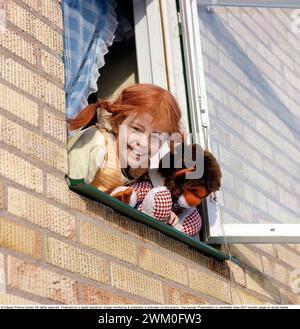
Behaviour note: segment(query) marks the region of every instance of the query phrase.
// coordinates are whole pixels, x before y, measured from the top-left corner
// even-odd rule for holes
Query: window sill
[[[66,175],[65,178],[70,189],[79,194],[104,204],[110,207],[119,213],[149,226],[179,241],[184,243],[193,248],[220,261],[230,260],[237,264],[240,263],[238,259],[214,248],[195,238],[190,237],[168,225],[158,221],[151,217],[116,199],[88,184],[85,184],[83,179],[72,179]]]

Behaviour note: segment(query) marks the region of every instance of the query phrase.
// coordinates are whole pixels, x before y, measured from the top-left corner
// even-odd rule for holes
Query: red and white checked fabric
[[[170,191],[165,187],[156,187],[151,189],[146,195],[142,203],[138,207],[137,209],[151,216],[160,221],[165,222],[169,220],[172,207],[172,199]]]
[[[154,200],[153,216],[158,220],[163,221],[168,221],[170,217],[170,215],[172,208],[172,198],[170,193],[167,189],[165,190],[159,191],[155,193]]]
[[[136,192],[137,198],[137,203],[142,203],[146,195],[152,188],[153,187],[151,182],[149,181],[141,181],[143,182],[138,182],[131,185],[131,188]]]
[[[141,182],[135,183],[131,186],[137,194],[137,202],[139,205],[136,210],[142,211],[153,217],[158,220],[166,222],[169,219],[171,211],[178,213],[184,209],[176,202],[172,204],[172,198],[170,193],[165,187],[153,188],[151,181],[145,181]],[[202,225],[202,219],[200,214],[196,208],[183,220],[182,227],[182,232],[189,236],[194,236],[198,235],[201,229]]]
[[[190,236],[194,236],[198,235],[201,229],[202,225],[202,219],[200,214],[196,208],[195,209],[195,210],[190,213],[184,220],[182,226],[182,232]]]

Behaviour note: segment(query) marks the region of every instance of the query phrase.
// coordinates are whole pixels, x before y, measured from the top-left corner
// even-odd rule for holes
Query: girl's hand
[[[173,212],[171,211],[170,217],[168,221],[168,225],[169,224],[172,226],[174,226],[178,224],[179,220],[178,216]]]

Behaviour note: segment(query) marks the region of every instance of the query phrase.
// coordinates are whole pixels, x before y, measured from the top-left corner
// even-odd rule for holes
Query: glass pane
[[[222,218],[224,223],[300,223],[300,71],[300,11],[295,9],[239,7],[215,7],[209,12],[205,7],[198,5],[198,10],[208,103],[208,109],[210,124],[210,141],[213,152],[219,161],[223,172],[223,185],[219,197]]]

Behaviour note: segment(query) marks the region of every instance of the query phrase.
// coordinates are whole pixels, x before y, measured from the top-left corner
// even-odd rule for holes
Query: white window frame
[[[182,111],[184,128],[188,131],[188,119],[187,98],[185,90],[184,71],[182,63],[178,18],[175,0],[133,0],[133,5],[135,28],[135,37],[138,72],[138,79],[140,83],[152,83],[168,90],[174,95]]]
[[[190,0],[179,0],[181,17],[183,26],[183,48],[185,60],[188,90],[188,98],[190,106],[191,124],[192,131],[195,137],[195,141],[202,146],[211,150],[209,139],[209,121],[206,92],[204,71],[201,47],[200,29],[199,28],[197,3],[222,5],[273,7],[279,7],[300,8],[300,1],[256,1],[252,0],[238,1],[222,0],[218,1]],[[207,198],[205,204],[205,211],[204,240],[208,243],[281,243],[300,243],[300,224],[230,224],[222,223],[221,217],[218,208],[217,193]]]

